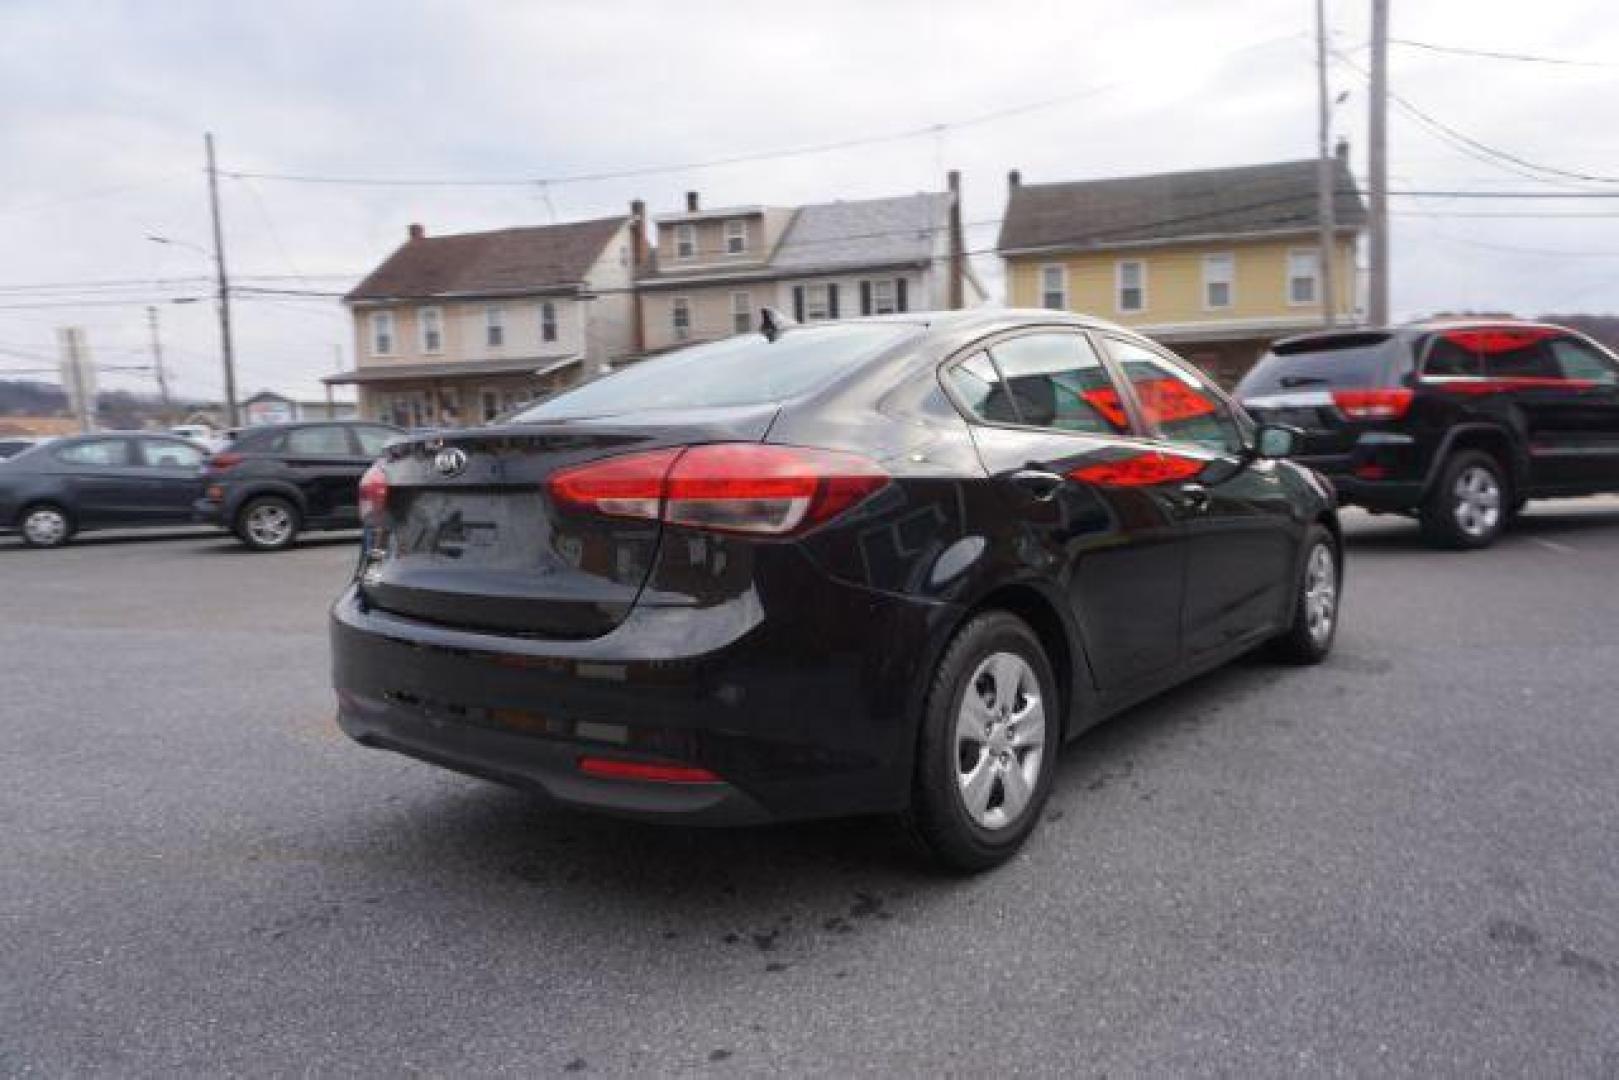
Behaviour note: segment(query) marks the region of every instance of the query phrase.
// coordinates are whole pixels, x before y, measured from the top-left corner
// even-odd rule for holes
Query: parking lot
[[[1538,505],[1495,549],[1458,556],[1424,549],[1409,522],[1350,515],[1345,616],[1335,656],[1315,670],[1242,661],[1092,732],[1068,748],[1045,826],[1009,867],[965,881],[930,874],[881,822],[854,821],[743,831],[672,830],[563,813],[511,791],[350,744],[332,726],[324,617],[354,558],[352,538],[309,542],[286,554],[256,557],[226,538],[186,531],[158,540],[91,536],[62,551],[34,552],[0,538],[3,752],[0,756],[0,1073],[663,1073],[667,1072],[1197,1074],[1369,1073],[1619,1075],[1619,500]]]

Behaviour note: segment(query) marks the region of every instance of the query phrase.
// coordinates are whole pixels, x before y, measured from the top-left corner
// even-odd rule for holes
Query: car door
[[[140,470],[134,467],[131,441],[123,436],[77,439],[52,448],[53,472],[60,476],[63,491],[70,503],[69,509],[83,526],[101,526],[143,523],[146,508]]]
[[[358,480],[370,461],[362,457],[346,426],[339,424],[320,424],[290,429],[284,435],[283,458],[293,480],[304,495],[308,519],[332,521],[357,520]]]
[[[202,448],[178,439],[148,437],[135,440],[136,463],[142,475],[148,519],[154,522],[182,523],[191,521],[192,506],[202,493],[200,470],[205,456]]]
[[[1027,570],[1058,581],[1082,635],[1095,683],[1104,694],[1121,694],[1170,670],[1178,660],[1185,550],[1179,522],[1182,479],[1202,463],[1190,464],[1137,437],[1135,422],[1093,340],[1081,330],[1051,328],[993,338],[944,370],[946,384],[959,405],[969,414],[974,441],[1014,533],[1013,547]]]
[[[1288,609],[1304,523],[1295,520],[1283,475],[1276,462],[1252,459],[1247,450],[1249,423],[1208,380],[1184,362],[1140,339],[1107,333],[1104,346],[1123,373],[1144,422],[1166,453],[1203,462],[1205,466],[1181,488],[1182,500],[1174,505],[1186,537],[1186,581],[1181,619],[1182,649],[1189,664],[1274,630]]]
[[[1482,377],[1469,385],[1464,381],[1446,388],[1452,392],[1465,391],[1475,396],[1477,407],[1494,413],[1517,429],[1528,449],[1531,489],[1538,494],[1576,493],[1587,489],[1591,482],[1591,461],[1586,455],[1585,407],[1604,391],[1581,380],[1566,379],[1549,343],[1558,333],[1543,327],[1487,327],[1453,332],[1446,336],[1464,341],[1482,355]]]
[[[1586,491],[1619,491],[1619,361],[1591,342],[1566,334],[1548,338],[1545,345],[1562,383],[1542,406],[1546,412],[1543,423],[1555,431],[1555,446],[1568,483]]]

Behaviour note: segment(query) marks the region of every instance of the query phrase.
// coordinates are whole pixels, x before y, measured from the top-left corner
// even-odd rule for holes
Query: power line
[[[1556,65],[1601,68],[1619,68],[1619,63],[1613,62],[1553,57],[1442,45],[1409,39],[1389,38],[1391,44],[1434,52],[1455,55],[1509,61],[1529,62]]]

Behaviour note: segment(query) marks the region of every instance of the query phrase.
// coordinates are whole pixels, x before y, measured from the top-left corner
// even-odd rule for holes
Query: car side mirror
[[[1256,457],[1262,459],[1278,459],[1292,456],[1301,445],[1303,432],[1299,429],[1288,425],[1264,424],[1259,426],[1255,439],[1254,452]]]

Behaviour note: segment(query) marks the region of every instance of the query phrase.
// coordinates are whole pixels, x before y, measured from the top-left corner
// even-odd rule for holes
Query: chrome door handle
[[[1199,483],[1191,482],[1182,485],[1179,490],[1184,503],[1188,508],[1199,512],[1206,511],[1210,504],[1210,495],[1206,487]]]
[[[1038,469],[1024,469],[1012,473],[1009,479],[1012,483],[1025,491],[1039,501],[1048,501],[1054,497],[1066,479],[1060,474]]]

